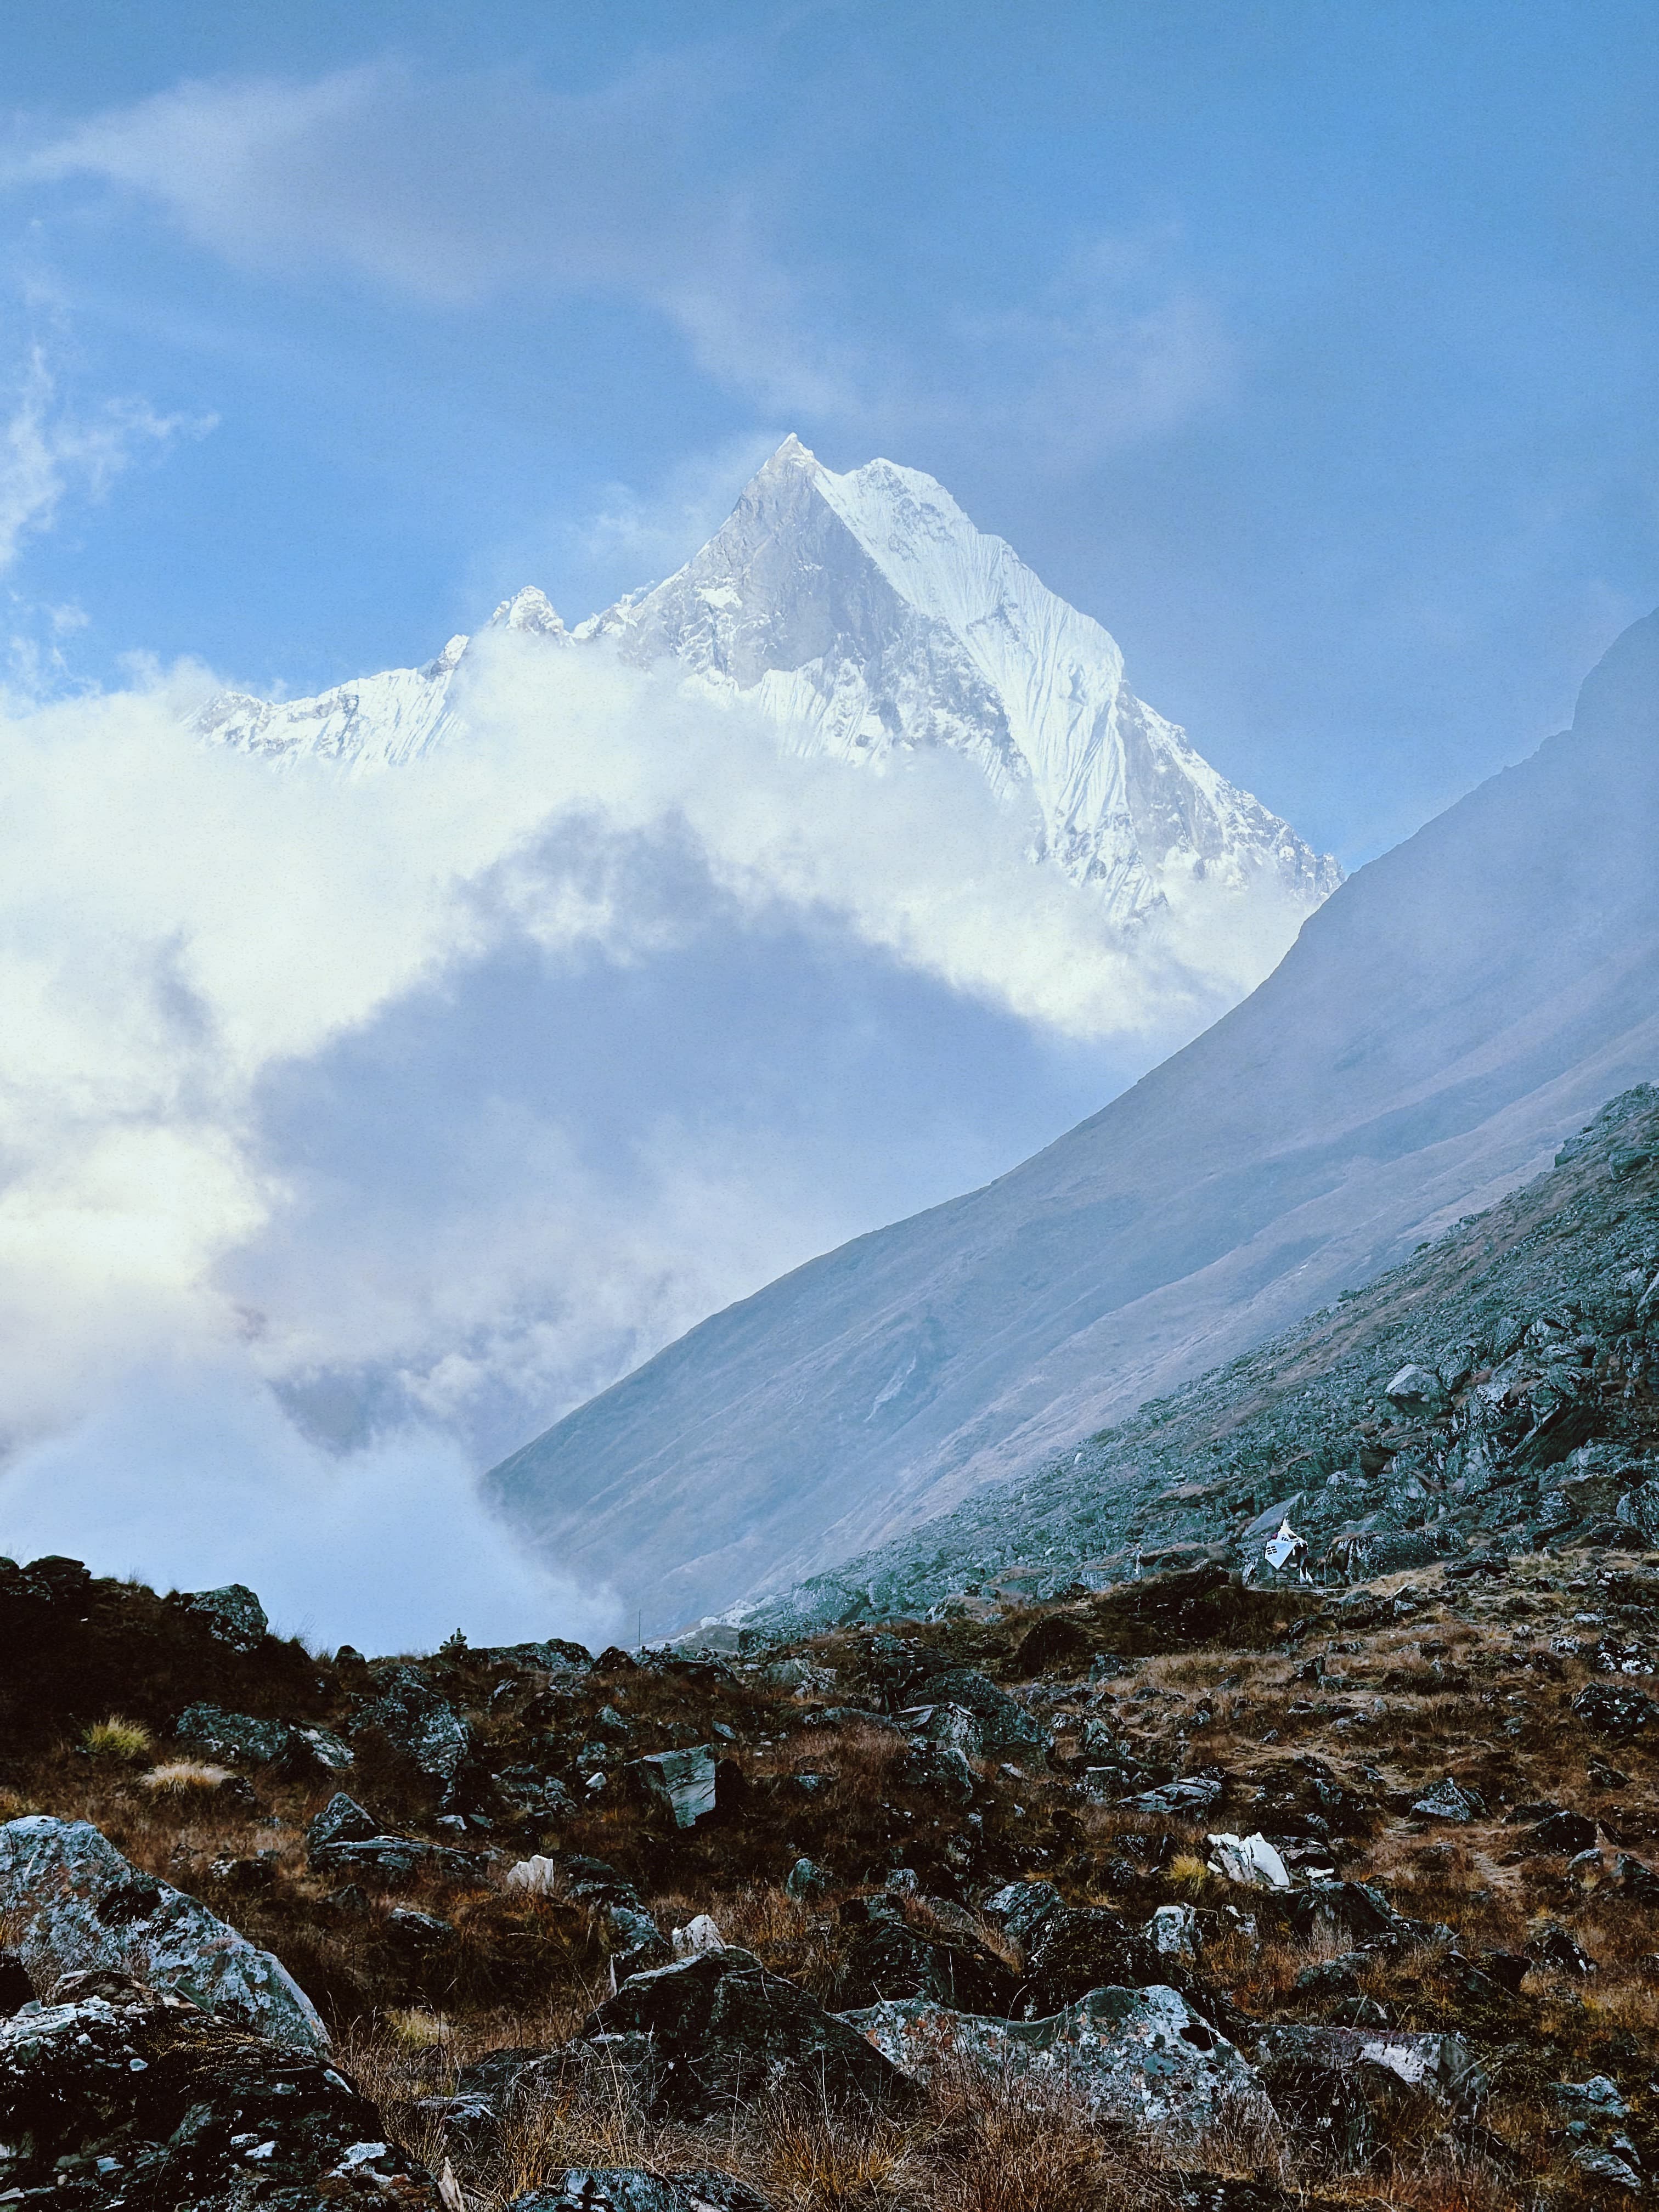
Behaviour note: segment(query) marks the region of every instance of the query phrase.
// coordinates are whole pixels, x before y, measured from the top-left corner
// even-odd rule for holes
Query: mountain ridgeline
[[[1562,1139],[1607,1099],[1659,1073],[1659,616],[1628,629],[1584,683],[1571,729],[1479,788],[1341,887],[1304,927],[1293,950],[1249,999],[1087,1122],[988,1187],[833,1251],[706,1322],[504,1462],[489,1480],[502,1505],[563,1568],[613,1582],[661,1628],[824,1571],[1014,1476],[1368,1279],[1546,1166]]]

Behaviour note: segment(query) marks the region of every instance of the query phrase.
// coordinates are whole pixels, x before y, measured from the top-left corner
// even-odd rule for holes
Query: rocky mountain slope
[[[1088,1122],[989,1187],[833,1252],[708,1321],[502,1463],[491,1480],[503,1504],[560,1565],[612,1579],[662,1628],[825,1570],[949,1508],[985,1485],[1024,1475],[1059,1449],[1336,1297],[1540,1170],[1585,1115],[1659,1064],[1659,617],[1628,630],[1584,684],[1573,726],[1351,879],[1304,926],[1294,949],[1250,999]]]
[[[1200,1560],[1222,1561],[1261,1580],[1293,1583],[1536,1547],[1572,1529],[1616,1545],[1659,1540],[1659,1422],[1652,1389],[1659,1372],[1659,1089],[1644,1085],[1609,1102],[1543,1174],[1480,1215],[1467,1216],[1395,1267],[1295,1327],[1060,1454],[1018,1486],[986,1493],[892,1544],[763,1603],[744,1617],[773,1634],[854,1619],[1038,1596]],[[1267,1562],[1265,1548],[1287,1525],[1297,1541],[1281,1571]]]
[[[724,527],[675,575],[568,630],[539,591],[526,588],[497,609],[489,626],[559,647],[614,646],[629,661],[675,663],[697,686],[751,703],[779,724],[792,750],[878,763],[898,750],[945,745],[973,759],[998,793],[1015,803],[1010,829],[1094,894],[1108,928],[1127,932],[1202,884],[1231,896],[1214,910],[1214,927],[1237,931],[1245,908],[1270,910],[1281,942],[1342,878],[1335,860],[1315,854],[1284,822],[1224,778],[1127,685],[1120,647],[1103,628],[1048,591],[1002,540],[979,532],[933,478],[879,459],[844,476],[827,470],[792,435],[746,487]],[[196,726],[205,737],[276,757],[321,757],[360,768],[396,767],[440,743],[465,742],[469,639],[459,635],[426,667],[373,675],[309,699],[278,703],[222,691],[204,707]]]
[[[1563,1530],[1544,1551],[1358,1580],[1257,1589],[1211,1563],[1057,1601],[851,1626],[793,1645],[725,1630],[725,1649],[599,1653],[556,1642],[373,1660],[276,1640],[245,1589],[163,1597],[55,1558],[0,1569],[0,2200],[84,2212],[282,2212],[387,2202],[419,2212],[1315,2212],[1579,2207],[1639,2197],[1659,2149],[1652,1986],[1659,1946],[1659,1706],[1652,1696],[1659,1558],[1630,1525]]]

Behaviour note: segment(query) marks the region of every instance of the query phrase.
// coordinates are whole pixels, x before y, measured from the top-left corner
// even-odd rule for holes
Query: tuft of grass
[[[1202,1890],[1212,1878],[1206,1863],[1194,1852],[1181,1851],[1173,1856],[1165,1872],[1165,1879],[1170,1887],[1188,1894],[1194,1894]]]
[[[180,1760],[159,1765],[140,1778],[142,1785],[156,1796],[179,1799],[211,1796],[234,1778],[230,1769],[201,1761]]]
[[[112,1714],[88,1726],[82,1735],[82,1747],[95,1759],[131,1763],[149,1755],[154,1746],[151,1733],[147,1727],[118,1714]]]
[[[395,2041],[405,2050],[422,2051],[443,2048],[450,2038],[451,2026],[444,2015],[419,2007],[391,2009],[385,2017]]]
[[[789,2212],[836,2212],[836,2207],[874,2207],[901,2195],[905,2179],[911,2181],[913,2199],[923,2176],[902,2127],[889,2120],[834,2111],[825,2105],[785,2103],[767,2112],[760,2132],[763,2189]]]

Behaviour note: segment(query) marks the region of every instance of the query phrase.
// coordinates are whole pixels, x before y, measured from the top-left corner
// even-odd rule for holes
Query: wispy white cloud
[[[666,319],[707,374],[787,423],[838,424],[863,440],[967,423],[1024,442],[1041,464],[1067,438],[1072,459],[1157,433],[1212,400],[1226,379],[1227,346],[1217,308],[1173,272],[1175,243],[1166,232],[1089,242],[1049,276],[1052,242],[1038,240],[1006,302],[938,315],[907,338],[855,333],[841,272],[806,251],[791,228],[788,154],[769,150],[764,166],[732,141],[731,112],[749,83],[744,58],[729,43],[646,60],[599,89],[563,94],[503,70],[430,81],[390,62],[306,81],[194,82],[82,122],[13,159],[3,173],[16,186],[90,178],[160,208],[188,238],[239,267],[283,278],[345,272],[445,311],[526,289],[625,297]]]
[[[139,399],[111,399],[91,413],[77,413],[63,403],[44,347],[31,347],[12,392],[9,413],[0,434],[0,574],[14,565],[27,538],[52,528],[66,501],[73,496],[97,500],[134,461],[142,449],[163,446],[183,431],[201,434],[212,424],[178,415],[162,416]],[[54,610],[52,628],[61,632],[63,610]]]
[[[89,119],[9,163],[13,184],[91,177],[160,204],[187,236],[240,267],[283,276],[343,270],[441,308],[459,308],[518,288],[622,294],[646,303],[676,325],[704,368],[769,404],[823,412],[847,403],[848,350],[811,330],[799,283],[773,244],[746,180],[714,158],[709,126],[716,101],[732,94],[729,54],[649,60],[596,93],[554,94],[505,70],[428,83],[392,63],[339,72],[313,82],[191,82]]]

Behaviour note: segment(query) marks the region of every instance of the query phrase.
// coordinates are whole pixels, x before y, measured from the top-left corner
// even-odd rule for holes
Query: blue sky
[[[0,508],[11,635],[64,681],[115,680],[126,654],[194,655],[240,682],[294,691],[426,656],[519,583],[538,580],[573,618],[675,564],[721,514],[753,461],[790,428],[839,467],[881,452],[928,470],[1124,644],[1134,684],[1222,766],[1352,866],[1565,720],[1581,672],[1620,626],[1658,600],[1655,92],[1659,18],[1616,0],[1546,4],[795,5],[286,5],[280,9],[27,0],[6,11],[5,236],[0,362],[14,427]]]

